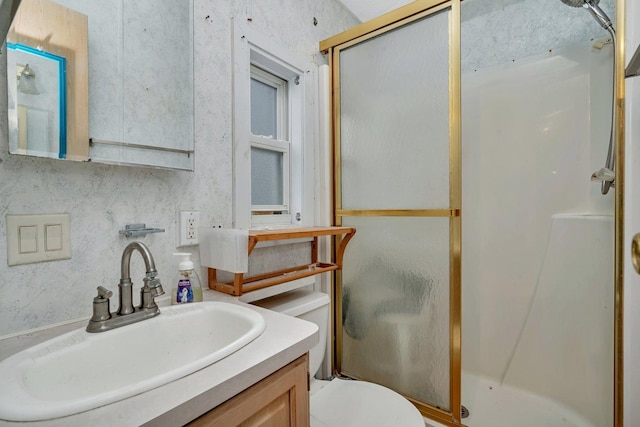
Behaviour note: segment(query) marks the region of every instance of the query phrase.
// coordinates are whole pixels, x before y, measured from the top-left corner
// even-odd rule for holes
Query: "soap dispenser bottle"
[[[199,278],[194,268],[194,265],[190,258],[192,254],[188,253],[173,253],[180,258],[179,267],[179,272],[176,286],[172,291],[172,304],[176,304],[196,302],[202,302],[202,290]]]

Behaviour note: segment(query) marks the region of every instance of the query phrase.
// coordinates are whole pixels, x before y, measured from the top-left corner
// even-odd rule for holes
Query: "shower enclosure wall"
[[[460,211],[459,42],[460,1],[412,2],[400,11],[374,23],[375,29],[362,26],[353,32],[346,32],[320,43],[321,50],[330,49],[333,82],[335,193],[334,213],[337,224],[353,226],[358,230],[345,255],[343,268],[336,281],[336,368],[340,374],[379,383],[400,392],[413,401],[423,413],[450,425],[460,425]]]
[[[320,44],[321,50],[330,50],[333,95],[335,222],[359,229],[345,256],[345,265],[336,278],[336,368],[340,374],[381,383],[406,395],[428,416],[450,426],[490,427],[537,426],[612,427],[614,379],[614,191],[602,196],[599,182],[590,182],[593,172],[601,169],[608,152],[611,117],[613,50],[607,33],[581,8],[569,8],[559,0],[470,0],[439,3],[435,1],[415,2]],[[601,7],[611,14],[613,0],[602,0]],[[470,416],[460,421],[461,403],[470,410]]]
[[[508,7],[482,10],[476,1],[463,10],[462,36],[463,68],[462,80],[463,208],[463,403],[472,412],[467,424],[473,427],[507,427],[530,416],[530,425],[554,425],[553,420],[572,426],[611,426],[613,418],[613,247],[613,192],[602,196],[599,183],[588,181],[592,172],[601,168],[608,149],[611,113],[612,67],[613,50],[606,33],[592,22],[586,11],[581,19],[594,36],[586,39],[559,33],[556,45],[540,54],[544,36],[539,31],[507,54],[499,41],[514,36],[509,33],[531,24],[527,15],[540,20],[549,19],[515,1]],[[510,24],[490,40],[477,32],[485,20]],[[514,401],[495,406],[504,388]],[[558,2],[562,20],[575,12]],[[528,397],[532,405],[513,399],[514,393]]]

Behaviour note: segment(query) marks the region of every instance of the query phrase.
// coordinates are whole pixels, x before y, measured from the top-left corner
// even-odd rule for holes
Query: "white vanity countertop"
[[[242,304],[262,314],[266,322],[266,329],[259,337],[238,351],[215,363],[183,378],[124,400],[75,415],[46,421],[24,423],[0,421],[0,425],[15,426],[141,426],[172,426],[183,425],[220,404],[309,351],[318,342],[318,327],[311,323],[240,302],[234,297],[214,291],[204,290],[204,301],[219,301]],[[73,329],[82,328],[86,325],[85,321],[0,340],[0,360],[31,346]]]

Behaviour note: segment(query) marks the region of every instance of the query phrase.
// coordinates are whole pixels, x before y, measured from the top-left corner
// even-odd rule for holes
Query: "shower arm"
[[[616,37],[615,30],[610,26],[606,28],[611,35],[613,44],[613,73],[612,77],[613,87],[612,92],[610,138],[605,167],[613,172],[615,167],[615,155],[614,151],[616,114],[615,102],[616,92],[616,45]],[[606,195],[611,187],[614,186],[615,180],[611,181],[603,180],[601,184],[601,194]]]

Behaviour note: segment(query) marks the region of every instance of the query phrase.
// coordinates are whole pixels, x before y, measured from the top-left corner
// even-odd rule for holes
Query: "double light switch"
[[[8,262],[9,266],[71,258],[70,229],[70,221],[69,214],[45,214],[43,215],[6,215]]]

